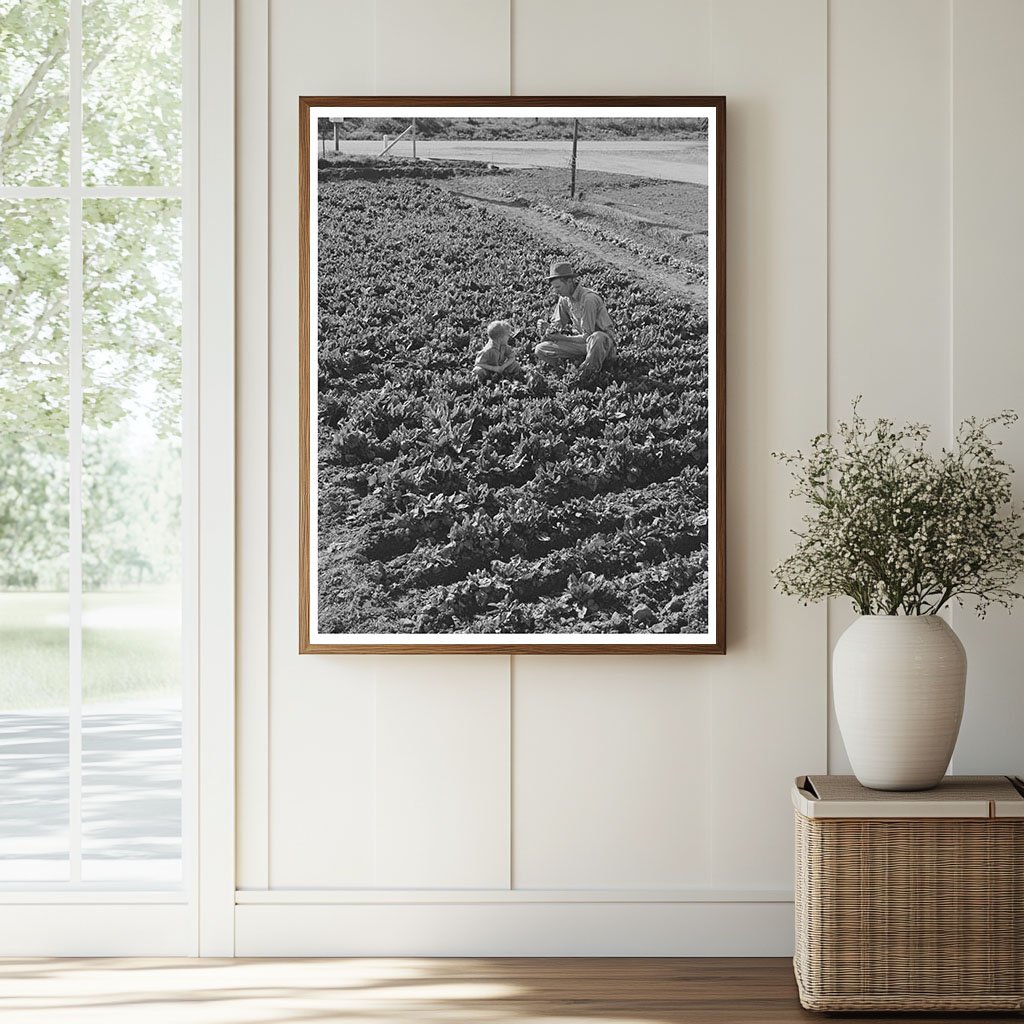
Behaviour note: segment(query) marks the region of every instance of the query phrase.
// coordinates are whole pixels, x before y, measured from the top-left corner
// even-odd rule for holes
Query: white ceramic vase
[[[914,616],[861,615],[839,639],[833,655],[833,692],[836,714],[853,770],[862,786],[882,790],[921,790],[936,786],[944,776],[955,745],[963,713],[967,665],[965,651],[958,637],[944,620],[934,615]]]

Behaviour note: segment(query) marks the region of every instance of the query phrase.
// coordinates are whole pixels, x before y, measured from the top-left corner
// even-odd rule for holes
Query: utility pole
[[[414,117],[412,120],[412,130],[411,134],[412,142],[412,154],[414,160],[417,156],[416,149],[416,120]]]
[[[577,154],[578,127],[579,123],[579,119],[574,119],[573,140],[572,154],[570,166],[571,170],[571,175],[570,198],[574,198],[575,194]]]

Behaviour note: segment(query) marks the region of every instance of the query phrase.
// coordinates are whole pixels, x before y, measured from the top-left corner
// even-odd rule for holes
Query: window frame
[[[234,146],[234,0],[182,0],[182,173],[180,185],[172,187],[84,185],[82,178],[82,0],[69,0],[69,178],[66,186],[0,186],[0,199],[54,198],[67,200],[69,221],[69,354],[71,499],[71,607],[69,725],[72,785],[72,833],[81,836],[81,489],[82,230],[84,201],[97,198],[176,198],[182,203],[182,882],[175,889],[141,888],[136,884],[83,882],[0,883],[0,901],[10,923],[0,941],[0,955],[233,955],[234,881]]]

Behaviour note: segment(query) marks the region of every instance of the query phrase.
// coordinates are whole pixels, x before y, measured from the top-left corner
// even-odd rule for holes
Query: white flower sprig
[[[854,401],[851,423],[839,423],[837,435],[826,433],[814,437],[809,453],[772,453],[789,466],[797,485],[791,494],[804,497],[813,508],[805,518],[796,551],[775,568],[776,588],[807,603],[835,596],[850,596],[859,614],[934,614],[950,601],[972,597],[981,618],[993,603],[1008,608],[1024,595],[1013,589],[1024,569],[1024,516],[1011,502],[1010,466],[994,454],[999,443],[987,437],[990,426],[1009,426],[1019,418],[1011,410],[983,419],[968,418],[959,426],[954,447],[935,456],[924,450],[930,428],[918,423],[897,428],[884,418],[870,428],[858,412],[859,398]]]

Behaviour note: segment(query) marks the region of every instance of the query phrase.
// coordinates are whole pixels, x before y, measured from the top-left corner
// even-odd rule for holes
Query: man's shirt
[[[595,292],[578,283],[576,288],[570,296],[561,296],[553,312],[552,322],[566,327],[568,321],[576,332],[587,337],[597,331],[605,332],[614,341],[619,341],[616,329],[604,302]]]

